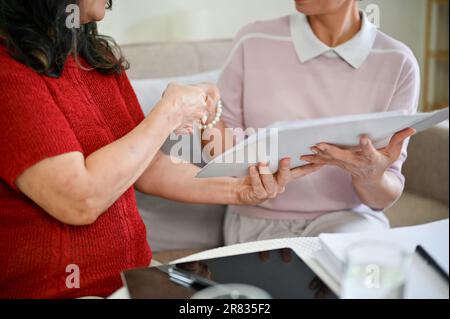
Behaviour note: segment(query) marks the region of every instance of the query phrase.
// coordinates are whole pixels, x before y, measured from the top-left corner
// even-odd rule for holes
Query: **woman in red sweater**
[[[130,268],[148,266],[151,260],[151,251],[146,241],[146,231],[136,206],[134,188],[146,193],[191,203],[230,204],[257,204],[283,191],[286,184],[292,179],[316,171],[317,166],[289,171],[289,160],[282,161],[279,175],[259,174],[256,167],[250,168],[250,176],[245,179],[228,178],[204,180],[193,179],[198,169],[190,164],[175,164],[158,150],[172,131],[189,132],[193,122],[202,118],[206,107],[214,106],[218,100],[217,88],[208,85],[190,86],[170,85],[151,113],[145,119],[125,72],[126,64],[113,40],[97,34],[96,21],[101,20],[111,3],[103,0],[0,0],[0,153],[0,294],[0,298],[70,298],[88,295],[106,296],[121,287],[120,272]],[[67,7],[72,4],[79,5],[81,27],[71,29],[67,27]],[[65,282],[76,264],[80,277],[80,288],[74,288]]]

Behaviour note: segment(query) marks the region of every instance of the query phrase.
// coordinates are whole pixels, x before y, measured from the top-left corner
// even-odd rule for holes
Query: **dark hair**
[[[68,16],[65,9],[72,4],[78,4],[78,0],[0,0],[0,39],[6,46],[8,52],[13,58],[30,67],[38,73],[53,77],[60,77],[65,63],[70,53],[76,58],[81,56],[95,69],[104,74],[112,74],[119,73],[128,68],[128,63],[123,57],[119,47],[112,38],[100,35],[95,22],[82,25],[78,28],[68,28],[65,23]],[[107,8],[112,8],[112,0],[107,0]]]

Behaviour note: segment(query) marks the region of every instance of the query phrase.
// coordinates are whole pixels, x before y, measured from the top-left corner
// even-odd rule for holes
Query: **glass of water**
[[[346,299],[400,299],[404,298],[405,285],[410,262],[410,255],[401,248],[392,243],[382,242],[362,242],[349,247],[346,253],[342,284],[341,298]]]

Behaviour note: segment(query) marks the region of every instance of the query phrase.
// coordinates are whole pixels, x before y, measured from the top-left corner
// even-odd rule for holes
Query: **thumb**
[[[407,139],[416,133],[416,130],[412,129],[413,128],[409,128],[400,132],[399,132],[393,136],[387,148],[388,153],[392,156],[389,157],[398,157],[400,154],[402,150],[405,140]]]
[[[403,144],[403,143],[406,139],[410,137],[416,133],[416,130],[411,128],[409,128],[395,134],[392,138],[390,142],[389,147],[392,147],[396,145],[397,144]]]
[[[360,144],[362,151],[365,155],[372,155],[376,153],[377,151],[373,145],[372,141],[371,140],[367,135],[363,135],[360,140]]]

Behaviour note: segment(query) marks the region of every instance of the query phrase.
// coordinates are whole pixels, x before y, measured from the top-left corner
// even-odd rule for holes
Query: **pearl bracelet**
[[[223,110],[223,105],[222,100],[219,100],[216,107],[216,113],[215,117],[211,123],[207,124],[200,124],[199,127],[202,130],[210,129],[216,126],[219,122],[221,118]]]

